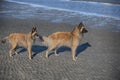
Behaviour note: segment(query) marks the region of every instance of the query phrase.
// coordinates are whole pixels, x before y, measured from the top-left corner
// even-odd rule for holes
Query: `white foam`
[[[69,0],[59,0],[62,1],[71,1]]]
[[[120,8],[120,5],[118,4],[107,3],[99,2],[87,1],[73,1],[69,0],[68,1],[74,2],[78,2],[87,3],[94,4],[98,5],[96,4],[100,5],[99,4],[112,6],[119,6]]]

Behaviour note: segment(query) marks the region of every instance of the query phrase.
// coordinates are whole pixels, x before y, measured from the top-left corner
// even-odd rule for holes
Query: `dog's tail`
[[[50,41],[48,37],[44,36],[41,36],[39,37],[42,42],[42,45],[43,43],[46,47],[47,46],[49,45],[49,41]]]
[[[1,41],[2,43],[6,43],[6,40],[10,39],[9,38],[9,36],[4,37]]]

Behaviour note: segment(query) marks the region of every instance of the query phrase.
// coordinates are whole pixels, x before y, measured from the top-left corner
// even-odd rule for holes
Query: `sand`
[[[76,51],[77,55],[78,58],[76,62],[72,61],[71,52],[69,48],[63,47],[59,49],[58,50],[59,56],[56,57],[53,52],[50,52],[49,60],[45,58],[45,52],[47,48],[43,45],[42,45],[40,40],[36,40],[35,45],[34,43],[32,51],[33,53],[33,60],[29,60],[27,56],[27,52],[24,48],[20,48],[16,51],[21,52],[17,55],[13,55],[15,56],[13,58],[9,57],[8,50],[9,52],[9,45],[8,43],[4,44],[0,43],[0,80],[120,80],[120,32],[114,32],[108,29],[98,29],[90,28],[88,22],[86,28],[88,29],[88,33],[85,34],[83,39],[78,47]],[[15,18],[9,15],[1,14],[0,15],[0,39],[1,39],[11,33],[17,32],[20,33],[25,33],[30,32],[34,24],[36,26],[39,34],[42,35],[47,36],[54,32],[61,31],[72,31],[73,27],[77,25],[75,24],[61,23],[55,23],[48,20],[42,20],[35,17],[23,19]],[[105,26],[109,27],[109,24]]]

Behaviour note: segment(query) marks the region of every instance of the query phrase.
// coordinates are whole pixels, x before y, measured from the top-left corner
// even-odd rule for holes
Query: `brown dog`
[[[28,54],[29,59],[32,59],[32,55],[31,50],[34,40],[38,37],[40,36],[37,34],[37,31],[35,27],[33,27],[31,32],[27,33],[28,34],[17,33],[13,33],[6,37],[2,39],[2,43],[5,43],[7,39],[8,41],[9,39],[9,42],[11,46],[9,53],[11,58],[13,54],[13,52],[14,50],[16,54],[17,52],[15,50],[17,46],[22,46],[26,48],[27,48]]]
[[[76,58],[76,49],[79,44],[79,42],[82,38],[83,37],[83,33],[89,32],[85,29],[85,28],[82,22],[79,24],[79,25],[74,28],[72,32],[57,32],[52,34],[47,37],[43,36],[42,39],[43,39],[43,43],[47,45],[48,47],[48,48],[46,52],[46,58],[48,58],[48,55],[49,51],[53,50],[54,48],[55,50],[55,55],[57,55],[56,51],[58,47],[59,48],[61,46],[67,46],[71,48],[72,52],[72,58],[75,62]]]

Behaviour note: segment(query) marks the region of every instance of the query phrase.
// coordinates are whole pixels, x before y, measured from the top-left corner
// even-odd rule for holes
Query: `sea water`
[[[40,16],[41,19],[48,20],[54,22],[63,22],[73,24],[77,24],[81,21],[85,22],[87,25],[88,26],[92,28],[110,28],[116,31],[120,31],[120,24],[119,26],[120,20],[120,5],[118,4],[107,3],[101,2],[84,1],[80,1],[62,0],[6,0],[6,1],[27,5],[25,6],[17,7],[16,5],[13,10],[14,11],[1,11],[1,13],[5,13],[5,12],[10,14],[10,12],[12,16],[15,17],[21,18],[36,17]],[[110,26],[111,27],[106,27],[106,26]]]

